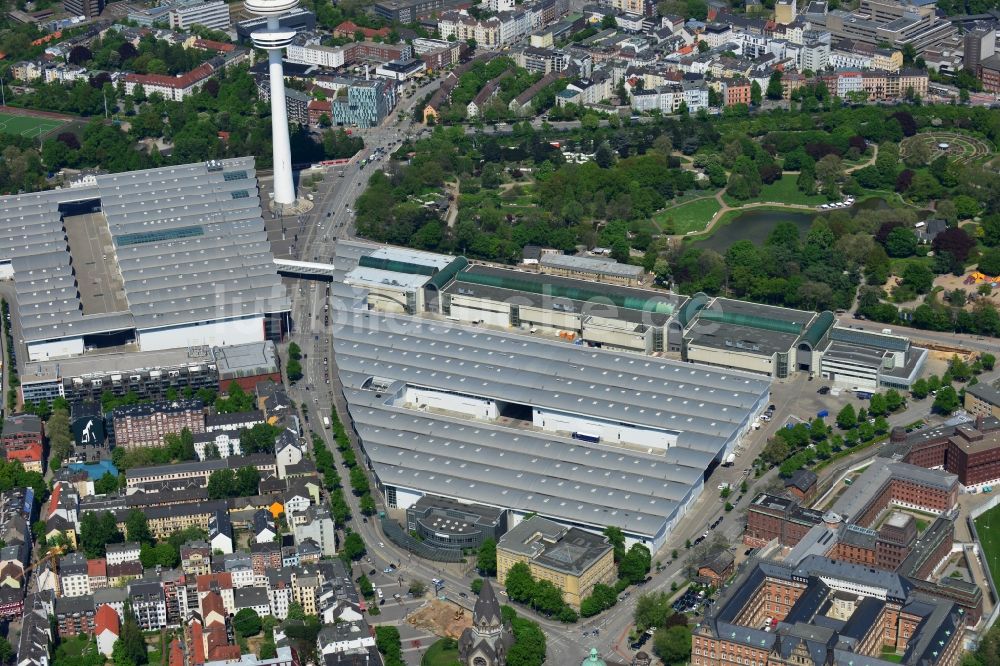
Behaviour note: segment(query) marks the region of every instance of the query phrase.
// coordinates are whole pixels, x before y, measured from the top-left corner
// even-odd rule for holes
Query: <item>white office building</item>
[[[169,15],[171,28],[177,30],[187,30],[195,25],[199,25],[216,30],[228,30],[231,26],[231,19],[229,5],[221,0],[212,0],[207,2],[200,2],[192,4],[177,4],[172,7]]]

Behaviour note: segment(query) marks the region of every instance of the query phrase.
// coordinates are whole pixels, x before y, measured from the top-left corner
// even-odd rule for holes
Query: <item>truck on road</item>
[[[331,426],[331,422],[329,417],[324,415],[323,420],[323,424],[324,428],[330,428]]]
[[[733,466],[736,458],[735,453],[728,454],[723,463],[723,467],[729,467]]]

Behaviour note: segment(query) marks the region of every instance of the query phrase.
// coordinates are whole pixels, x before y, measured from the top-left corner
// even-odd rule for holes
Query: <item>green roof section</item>
[[[539,281],[488,274],[463,272],[456,275],[456,281],[466,283],[477,284],[516,291],[528,292],[581,301],[604,301],[623,308],[670,315],[673,311],[675,306],[668,302],[651,298],[604,293],[594,290],[559,286]]]
[[[821,312],[809,328],[808,328],[803,336],[802,342],[807,342],[814,349],[834,324],[835,318],[833,313],[829,311]]]
[[[697,292],[691,298],[681,309],[678,316],[682,327],[686,328],[692,320],[697,312],[701,311],[710,301],[709,296],[702,292]]]
[[[458,273],[463,270],[469,265],[469,261],[463,256],[459,256],[444,268],[432,277],[426,286],[432,286],[440,290]]]
[[[699,316],[699,320],[703,320],[748,327],[789,334],[801,334],[803,325],[797,322],[783,321],[752,315],[740,313],[730,313],[714,310],[702,310]]]
[[[401,273],[431,276],[435,274],[436,270],[433,266],[423,265],[397,260],[367,256],[362,256],[359,261],[359,266],[369,268]]]

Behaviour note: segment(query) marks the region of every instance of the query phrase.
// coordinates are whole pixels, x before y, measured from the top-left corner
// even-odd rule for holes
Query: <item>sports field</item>
[[[41,118],[26,116],[19,116],[0,113],[0,132],[32,138],[42,136],[64,125],[63,121],[50,118]]]
[[[1000,585],[1000,507],[996,507],[985,512],[975,520],[976,529],[979,537],[984,557],[990,569],[990,573],[994,580],[995,584]]]

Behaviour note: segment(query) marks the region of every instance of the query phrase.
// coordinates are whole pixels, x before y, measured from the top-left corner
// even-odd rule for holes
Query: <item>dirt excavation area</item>
[[[412,626],[424,629],[436,635],[458,639],[464,630],[472,625],[472,619],[471,614],[453,602],[433,599],[409,615],[405,620]]]

